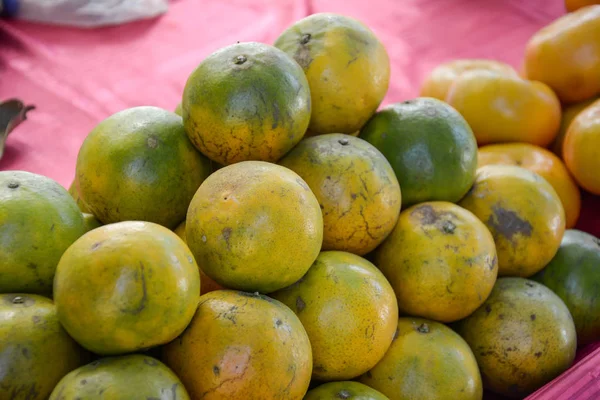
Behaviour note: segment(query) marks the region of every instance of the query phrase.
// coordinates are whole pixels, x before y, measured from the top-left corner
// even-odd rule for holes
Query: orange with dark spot
[[[551,184],[559,196],[565,210],[566,228],[572,228],[577,222],[581,208],[581,196],[579,188],[565,165],[560,158],[545,148],[526,143],[508,143],[491,145],[480,147],[478,153],[478,167],[492,164],[513,165],[520,166],[537,173]]]
[[[452,322],[466,317],[481,305],[491,291],[498,273],[498,264],[494,240],[487,227],[472,213],[452,203],[446,202],[427,202],[410,207],[401,213],[398,222],[389,237],[373,253],[375,263],[390,282],[396,294],[400,311],[405,314],[423,317],[443,322]]]
[[[565,213],[560,198],[552,186],[538,174],[522,167],[507,165],[489,165],[478,168],[475,182],[471,190],[458,204],[475,214],[486,225],[493,235],[498,256],[499,276],[512,276],[529,277],[543,268],[555,255],[560,245],[565,228]]]

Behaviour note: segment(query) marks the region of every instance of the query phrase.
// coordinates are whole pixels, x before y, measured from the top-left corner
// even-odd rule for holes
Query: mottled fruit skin
[[[381,272],[370,262],[354,254],[338,251],[326,251],[321,253],[307,273],[301,280],[287,288],[271,294],[272,297],[284,303],[294,311],[305,328],[312,346],[314,367],[312,375],[317,381],[347,380],[357,377],[371,368],[381,359],[390,345],[397,325],[398,305],[392,287]]]
[[[55,386],[63,376],[86,362],[89,356],[64,330],[58,320],[55,307],[50,299],[38,295],[20,294],[2,294],[0,298],[0,398],[15,400],[46,400]]]
[[[577,342],[580,347],[599,340],[600,334],[600,240],[588,233],[572,229],[565,232],[561,245],[556,255],[544,269],[531,278],[547,286],[563,300],[568,308],[574,320],[577,333]]]
[[[524,80],[518,77],[481,70],[474,70],[465,73],[458,77],[450,89],[447,96],[446,101],[463,115],[473,131],[479,146],[494,143],[517,142],[526,142],[545,147],[552,143],[556,136],[560,127],[561,109],[559,100],[554,92],[548,86],[541,82]]]
[[[66,249],[85,232],[83,216],[76,203],[65,188],[50,178],[23,171],[1,171],[0,179],[0,293],[16,293],[20,292],[47,295],[51,295],[53,278],[60,258]]]
[[[425,79],[421,87],[420,97],[430,97],[445,101],[448,91],[457,78],[463,73],[468,71],[477,70],[493,71],[493,72],[510,76],[518,77],[518,73],[509,65],[499,61],[488,59],[457,59],[437,65],[429,74]]]
[[[522,399],[559,375],[570,367],[575,357],[577,345],[575,327],[569,311],[561,299],[545,286],[531,280],[516,277],[499,278],[490,296],[482,306],[458,325],[457,330],[473,350],[479,366],[485,388],[509,397]]]
[[[280,400],[301,400],[308,389],[312,370],[312,357],[311,346],[305,330],[295,314],[287,307],[278,301],[263,295],[229,290],[218,290],[203,295],[192,322],[180,337],[163,348],[163,359],[181,379],[193,399],[214,400],[245,400],[249,398]]]
[[[472,213],[454,204],[446,202],[427,202],[410,207],[401,213],[397,224],[389,237],[374,253],[375,263],[391,283],[398,299],[399,308],[402,313],[431,319],[443,322],[452,322],[468,316],[483,303],[493,288],[498,272],[498,265],[494,239],[485,225]]]
[[[560,17],[541,29],[530,38],[525,49],[525,74],[528,79],[541,81],[550,86],[564,103],[573,103],[583,101],[600,94],[600,28],[600,5],[584,7]]]
[[[116,113],[102,121],[88,134],[79,151],[76,167],[77,190],[86,208],[104,224],[131,220],[153,222],[172,229],[184,220],[189,203],[198,187],[211,171],[209,160],[197,151],[187,137],[180,117],[174,113],[155,107],[144,106],[131,108]]]
[[[306,75],[310,88],[312,107],[309,129],[313,134],[341,133],[350,134],[359,130],[377,109],[382,101],[388,89],[390,74],[390,62],[386,49],[373,32],[363,23],[350,17],[332,13],[316,13],[296,22],[282,33],[273,44],[295,59]]]
[[[475,214],[490,230],[494,238],[498,258],[499,276],[510,276],[529,277],[543,268],[554,256],[560,245],[565,229],[565,213],[559,196],[550,184],[538,174],[522,167],[507,165],[489,165],[478,168],[474,185],[467,195],[458,204]]]
[[[186,234],[187,242],[202,270],[219,284],[228,288],[253,292],[268,293],[290,285],[300,279],[318,256],[323,239],[323,219],[318,201],[301,177],[289,169],[278,165],[260,161],[247,161],[224,167],[212,174],[201,186],[191,202],[186,221]]]
[[[181,333],[193,317],[200,295],[200,277],[198,267],[188,247],[175,233],[157,224],[148,222],[128,221],[103,226],[87,233],[78,240],[65,252],[58,265],[54,283],[54,298],[60,322],[71,336],[84,347],[100,355],[114,355],[138,351],[169,342]]]
[[[381,392],[391,400],[419,399],[436,400],[481,400],[483,393],[481,377],[474,355],[468,345],[459,335],[443,324],[422,318],[403,317],[399,318],[397,334],[388,351],[375,367],[359,378],[359,381]]]
[[[202,271],[202,269],[199,265],[200,276],[201,280],[201,294],[204,294],[214,290],[224,289],[224,287],[220,285]],[[184,220],[174,231],[187,245],[186,233],[185,235],[186,229],[186,222]]]
[[[581,208],[581,194],[579,188],[561,159],[547,149],[526,143],[506,143],[483,146],[478,149],[478,167],[492,164],[511,165],[520,166],[536,173],[550,183],[560,197],[565,213],[566,229],[574,227],[579,217]]]
[[[362,129],[359,137],[370,143],[382,152],[393,168],[402,189],[402,208],[426,201],[444,201],[455,202],[461,199],[472,185],[477,165],[477,144],[471,129],[463,117],[455,110],[442,101],[431,98],[419,98],[400,103],[396,103],[384,108],[374,115]]]
[[[308,185],[318,200],[322,211],[324,224],[323,249],[348,251],[358,255],[363,255],[371,251],[383,241],[393,228],[400,212],[402,196],[400,186],[392,168],[380,151],[364,140],[343,134],[327,134],[304,139],[285,157],[279,163],[296,172]]]
[[[563,158],[567,167],[575,179],[582,188],[595,195],[600,195],[600,100],[597,100],[578,115],[571,124],[567,132],[563,146]]]
[[[309,85],[301,67],[289,56],[282,51],[270,45],[254,42],[246,42],[228,46],[216,51],[201,62],[187,79],[182,100],[182,116],[187,134],[196,147],[211,160],[223,165],[228,165],[242,161],[256,160],[274,162],[278,160],[302,139],[310,122],[311,102]]]
[[[339,381],[322,384],[315,388],[308,391],[302,400],[388,400],[390,399],[378,391],[358,382],[352,381]]]
[[[152,400],[157,399],[190,400],[188,393],[179,379],[168,367],[158,360],[149,356],[136,354],[122,356],[102,358],[79,368],[63,378],[53,391],[49,400],[124,400],[139,399]]]

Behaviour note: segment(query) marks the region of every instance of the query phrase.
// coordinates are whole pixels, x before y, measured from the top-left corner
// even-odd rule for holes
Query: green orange
[[[515,277],[499,278],[491,294],[481,307],[458,324],[456,328],[472,349],[479,366],[485,388],[509,397],[522,399],[559,375],[570,367],[575,357],[577,345],[575,326],[569,311],[564,303],[555,293],[545,286],[532,280]]]
[[[53,391],[49,400],[75,400],[79,399],[92,400],[107,400],[156,399],[189,400],[190,398],[185,388],[177,376],[166,366],[156,358],[138,354],[122,356],[102,358],[79,368],[73,371],[63,378]]]
[[[127,109],[112,115],[101,122],[88,134],[81,147],[77,158],[76,173],[77,190],[86,208],[104,224],[130,220],[154,222],[172,229],[184,219],[190,201],[201,183],[211,172],[210,161],[196,150],[186,135],[181,118],[174,113],[155,107],[144,106]]]
[[[38,295],[18,294],[2,294],[0,300],[0,398],[5,399],[47,400],[52,390],[63,376],[88,361],[89,354],[82,349],[65,331],[58,320],[55,306],[50,299]]]
[[[227,165],[242,161],[257,160],[275,162],[301,140],[305,133],[309,123],[311,111],[310,88],[301,67],[289,56],[275,47],[255,42],[244,42],[225,47],[207,56],[187,79],[182,99],[182,114],[187,134],[196,147],[210,159],[220,164]]]
[[[402,191],[402,206],[406,207],[420,202],[437,200],[455,202],[464,196],[474,182],[477,165],[477,146],[474,134],[464,118],[454,109],[442,101],[432,98],[419,98],[388,106],[377,112],[361,130],[360,137],[373,145],[382,152],[394,169]]]
[[[63,186],[51,179],[37,174],[21,171],[1,171],[0,179],[0,293],[16,293],[20,292],[50,295],[56,267],[65,250],[85,232],[84,218],[75,201]]]
[[[545,285],[556,293],[565,303],[573,317],[577,333],[578,346],[582,346],[600,340],[600,298],[598,294],[600,286],[600,240],[586,232],[570,229],[565,232],[559,249],[555,256],[544,269],[531,278]]]
[[[336,400],[340,399],[345,400],[389,400],[387,397],[378,391],[358,382],[352,381],[338,381],[323,384],[308,391],[303,400]]]

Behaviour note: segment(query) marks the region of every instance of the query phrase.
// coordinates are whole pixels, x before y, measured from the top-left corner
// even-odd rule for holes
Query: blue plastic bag
[[[3,14],[10,17],[34,22],[90,28],[113,25],[117,25],[137,20],[156,17],[168,11],[168,0],[0,0],[3,5]]]

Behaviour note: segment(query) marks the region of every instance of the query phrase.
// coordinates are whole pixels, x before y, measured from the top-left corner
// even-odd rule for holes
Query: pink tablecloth
[[[220,47],[239,41],[259,41],[271,43],[284,28],[296,20],[311,13],[325,11],[338,12],[361,19],[375,30],[388,49],[392,63],[391,85],[384,104],[415,97],[425,75],[438,63],[457,57],[495,58],[520,68],[525,41],[538,29],[564,13],[563,0],[370,0],[172,0],[170,12],[160,19],[89,31],[38,25],[20,22],[0,22],[0,100],[15,96],[37,106],[30,118],[11,135],[4,158],[0,162],[0,170],[21,169],[46,175],[67,186],[71,183],[78,149],[86,134],[103,118],[126,107],[152,105],[173,109],[178,103],[187,76],[204,57]],[[558,399],[599,398],[578,396],[600,390],[597,378],[600,373],[600,349],[532,399]],[[578,227],[600,236],[600,202],[594,196],[584,195],[584,211]],[[598,345],[581,350],[579,358],[594,350]]]

